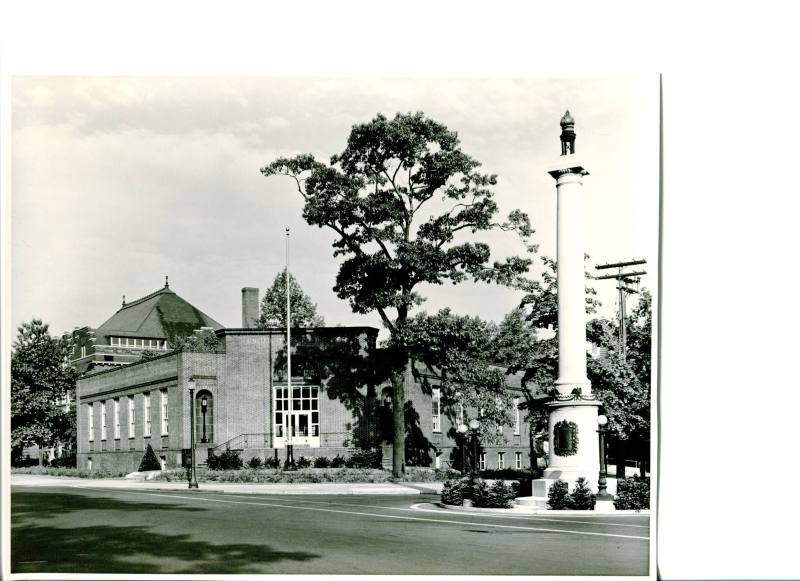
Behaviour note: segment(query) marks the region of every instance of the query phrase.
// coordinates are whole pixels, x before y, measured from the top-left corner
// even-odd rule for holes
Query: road
[[[119,490],[65,486],[37,487],[12,486],[11,572],[50,573],[251,574],[255,573],[356,574],[415,574],[644,575],[648,573],[649,517],[601,516],[479,516],[435,509],[435,496],[275,496],[227,493]]]

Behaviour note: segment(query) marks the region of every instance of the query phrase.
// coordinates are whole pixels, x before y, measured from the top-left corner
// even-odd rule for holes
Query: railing
[[[319,432],[320,447],[343,448],[351,448],[376,446],[380,444],[376,433],[371,431],[363,433],[359,431],[339,432]],[[271,432],[266,433],[250,433],[240,434],[213,448],[214,452],[226,450],[242,450],[250,448],[273,448],[273,435],[281,437]],[[303,440],[307,437],[296,433],[294,437],[298,440]]]

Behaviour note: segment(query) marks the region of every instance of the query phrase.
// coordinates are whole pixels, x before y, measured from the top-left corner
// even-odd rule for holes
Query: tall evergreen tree
[[[286,272],[285,268],[282,272],[278,273],[262,299],[259,323],[259,328],[276,327],[286,327]],[[324,326],[324,318],[318,314],[316,305],[300,286],[294,276],[289,273],[289,279],[291,318],[292,327],[319,327]]]

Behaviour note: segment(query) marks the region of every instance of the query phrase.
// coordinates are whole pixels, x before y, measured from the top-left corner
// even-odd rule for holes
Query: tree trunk
[[[393,372],[391,376],[391,381],[393,388],[392,392],[393,432],[393,449],[392,468],[393,476],[399,478],[403,476],[405,464],[405,414],[404,410],[405,398],[405,385],[411,375],[411,362],[409,358],[406,358],[406,365],[401,369]]]

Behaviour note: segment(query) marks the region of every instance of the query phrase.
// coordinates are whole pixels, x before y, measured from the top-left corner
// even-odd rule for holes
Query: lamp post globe
[[[457,426],[456,431],[458,436],[458,440],[461,451],[461,468],[462,474],[466,472],[466,466],[465,443],[465,436],[469,428],[463,423],[461,423]]]
[[[606,489],[607,485],[607,474],[605,446],[605,434],[607,430],[608,418],[604,414],[600,414],[597,418],[599,441],[599,462],[598,493],[597,498],[600,500],[611,500],[612,496],[608,494]]]
[[[476,477],[478,473],[478,452],[479,448],[478,443],[478,434],[480,426],[480,422],[476,419],[472,419],[469,423],[469,427],[472,431],[473,449],[473,454],[472,471],[473,477]]]

